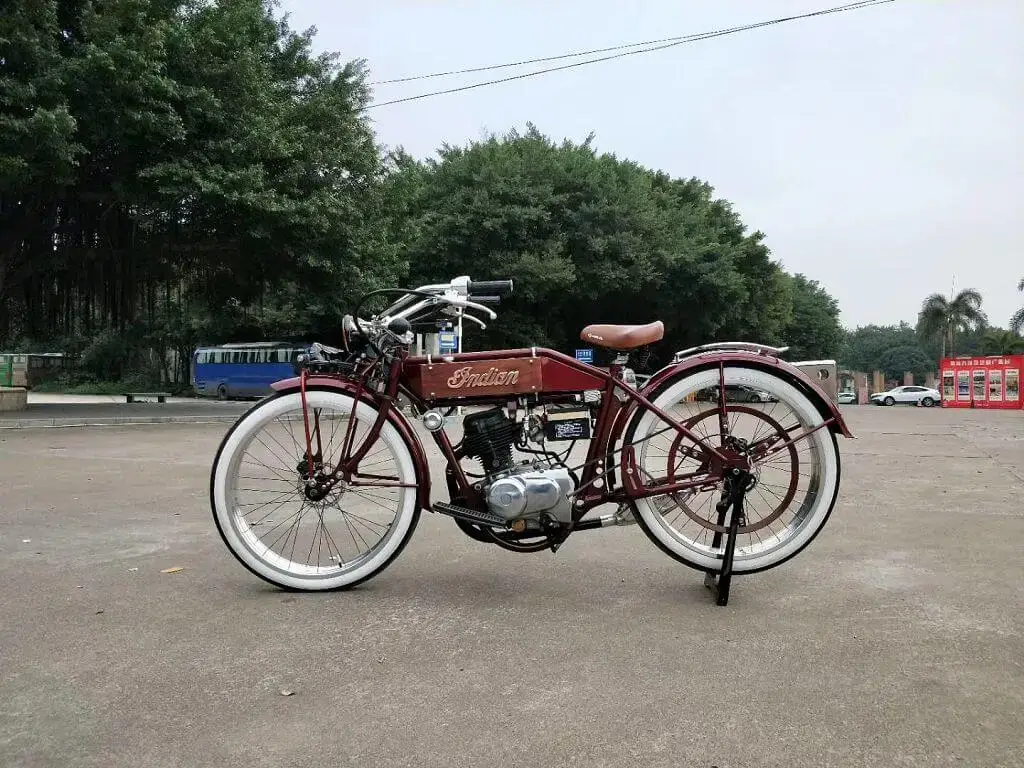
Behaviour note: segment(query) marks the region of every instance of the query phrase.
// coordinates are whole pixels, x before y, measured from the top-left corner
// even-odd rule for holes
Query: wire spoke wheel
[[[770,526],[789,508],[800,486],[800,453],[797,444],[791,444],[764,461],[753,465],[752,470],[756,484],[745,503],[746,524],[737,528],[740,534],[754,533]],[[708,409],[684,421],[688,428],[717,448],[726,448],[738,438],[752,444],[774,438],[783,443],[789,438],[782,424],[767,412],[774,409],[763,406],[736,405],[727,407],[729,430],[725,436],[714,432],[719,422],[720,408]],[[676,434],[666,457],[669,483],[690,473],[706,471],[709,462],[700,446],[682,434],[673,430]],[[716,523],[717,514],[711,514],[721,495],[719,482],[713,492],[668,494],[683,513],[696,523],[712,532],[725,533],[727,526]],[[651,457],[657,463],[659,451],[651,450]]]
[[[309,467],[306,448],[306,422],[298,392],[266,400],[243,417],[225,439],[215,463],[211,484],[211,498],[217,526],[226,544],[244,565],[263,578],[285,588],[320,590],[352,586],[382,570],[396,556],[412,532],[419,514],[413,458],[399,431],[388,422],[370,446],[353,477],[316,493],[308,490]],[[312,434],[314,474],[328,477],[342,459],[349,434],[353,451],[365,441],[377,412],[368,404],[360,403],[352,422],[353,399],[341,392],[307,391],[309,426]]]
[[[746,455],[755,482],[744,498],[745,522],[740,528],[734,563],[735,573],[748,573],[772,568],[795,555],[814,538],[828,519],[838,491],[839,458],[834,436],[825,428],[805,434],[823,422],[822,416],[806,395],[784,379],[765,370],[740,367],[697,371],[672,381],[653,397],[653,403],[712,447]],[[706,477],[708,481],[688,490],[635,501],[637,519],[648,536],[667,553],[693,567],[710,571],[720,566],[725,522],[715,508],[724,495],[723,482],[714,472],[710,454],[696,442],[668,426],[651,411],[638,414],[625,438],[636,443],[637,465],[649,485],[657,478],[667,478],[669,482]],[[721,385],[757,390],[764,402],[723,403],[717,398],[702,402],[700,395]]]

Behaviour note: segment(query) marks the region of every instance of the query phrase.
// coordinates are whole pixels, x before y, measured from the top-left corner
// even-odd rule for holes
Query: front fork
[[[318,409],[313,409],[311,425],[306,386],[308,373],[304,368],[300,375],[300,394],[303,416],[306,451],[304,460],[296,468],[306,479],[307,496],[322,498],[339,482],[350,483],[358,473],[358,466],[378,437],[397,398],[399,377],[401,370],[401,359],[391,357],[385,391],[379,396],[376,418],[359,447],[353,452],[357,422],[356,409],[365,394],[370,391],[366,385],[368,375],[360,376],[339,459],[329,474],[322,473],[325,468]]]

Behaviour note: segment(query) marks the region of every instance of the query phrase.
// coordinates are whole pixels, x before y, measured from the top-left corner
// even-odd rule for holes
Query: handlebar
[[[470,281],[467,285],[467,292],[469,296],[477,297],[482,294],[489,294],[498,297],[509,295],[513,292],[513,280],[498,280],[496,281]]]
[[[352,316],[346,316],[345,329],[358,331],[376,352],[380,352],[377,342],[387,333],[396,338],[410,336],[410,323],[420,322],[434,312],[452,313],[486,328],[486,324],[466,309],[478,311],[493,321],[498,315],[484,304],[499,304],[503,296],[513,292],[513,280],[484,281],[474,282],[467,276],[460,276],[445,284],[426,285],[415,289],[389,288],[372,291],[360,299]],[[401,296],[388,307],[368,321],[358,317],[358,310],[370,296],[397,293]]]

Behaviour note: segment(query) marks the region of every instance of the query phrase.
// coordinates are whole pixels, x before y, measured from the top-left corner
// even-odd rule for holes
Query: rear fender
[[[427,510],[431,509],[431,495],[429,467],[421,441],[404,413],[397,407],[391,407],[387,419],[398,431],[407,444],[412,455],[416,475],[418,500],[420,507]],[[356,385],[346,380],[333,377],[319,376],[309,376],[306,380],[306,389],[329,390],[340,392],[356,399],[357,394],[362,402],[376,409],[381,407],[370,394],[364,390],[360,394]],[[301,377],[293,377],[275,382],[270,386],[274,391],[283,394],[301,390]]]
[[[791,364],[776,357],[740,349],[732,350],[717,349],[690,355],[661,369],[655,373],[640,391],[649,400],[653,400],[659,390],[681,376],[724,363],[728,365],[738,363],[751,367],[769,371],[779,376],[799,390],[809,398],[825,421],[832,420],[828,427],[831,432],[847,438],[853,438],[838,407],[817,383],[805,373]],[[641,405],[634,401],[630,405],[621,410],[613,428],[610,444],[614,446]]]

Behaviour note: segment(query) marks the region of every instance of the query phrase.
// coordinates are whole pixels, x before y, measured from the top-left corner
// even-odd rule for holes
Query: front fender
[[[409,448],[413,461],[416,475],[418,500],[420,507],[427,510],[431,509],[431,495],[429,466],[422,443],[409,421],[399,408],[391,407],[388,413],[388,421],[397,429]],[[341,392],[355,399],[359,393],[358,388],[354,383],[334,377],[322,376],[309,376],[306,380],[306,389],[331,390]],[[275,382],[270,387],[277,393],[290,393],[301,389],[301,377],[293,377]],[[358,399],[376,409],[381,408],[371,395],[364,390]]]
[[[678,362],[668,365],[654,374],[641,391],[645,398],[652,399],[656,391],[670,380],[677,378],[683,374],[724,363],[725,364],[739,363],[771,372],[779,376],[803,392],[814,404],[824,420],[833,420],[829,427],[830,431],[848,438],[853,438],[837,405],[813,379],[792,364],[776,357],[743,350],[713,350],[684,357]]]

